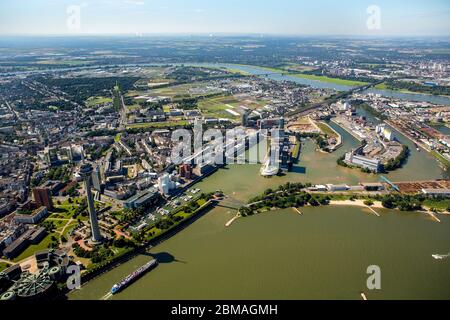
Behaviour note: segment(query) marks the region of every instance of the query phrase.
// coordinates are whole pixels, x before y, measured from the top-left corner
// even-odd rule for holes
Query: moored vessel
[[[111,294],[115,294],[119,292],[127,287],[147,272],[157,266],[158,262],[156,259],[154,259],[142,266],[138,269],[129,275],[121,281],[114,285],[111,290]]]

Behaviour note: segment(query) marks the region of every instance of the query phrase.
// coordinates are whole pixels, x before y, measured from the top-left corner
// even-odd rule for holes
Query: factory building
[[[377,134],[388,141],[393,141],[395,140],[395,136],[391,129],[387,128],[386,125],[382,124],[375,127],[377,128],[375,129]]]
[[[376,172],[380,172],[381,170],[381,164],[379,160],[377,159],[372,159],[361,155],[355,154],[353,152],[349,152],[345,154],[345,161],[347,164],[356,166],[371,170],[372,171]]]

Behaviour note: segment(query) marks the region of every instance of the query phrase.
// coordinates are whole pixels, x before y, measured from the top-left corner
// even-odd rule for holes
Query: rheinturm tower
[[[95,209],[94,202],[91,190],[91,177],[93,170],[92,166],[89,164],[82,164],[80,170],[80,175],[84,181],[87,198],[88,209],[90,218],[91,230],[92,235],[91,239],[94,244],[100,243],[102,241],[102,237],[100,231],[98,223],[97,214]]]

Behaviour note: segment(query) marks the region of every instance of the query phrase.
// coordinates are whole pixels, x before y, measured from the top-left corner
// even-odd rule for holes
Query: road
[[[127,119],[127,115],[126,108],[123,95],[120,92],[121,104],[121,109],[119,112],[120,114],[120,118],[119,131],[123,131],[126,129]]]
[[[8,260],[2,259],[0,259],[0,263],[6,263],[10,265],[14,265],[17,263]]]

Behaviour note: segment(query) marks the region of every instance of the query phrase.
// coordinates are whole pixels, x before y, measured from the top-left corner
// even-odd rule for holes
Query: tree
[[[321,205],[319,203],[315,198],[311,198],[309,201],[309,204],[312,206],[317,206]]]
[[[45,220],[47,221],[42,222],[41,226],[45,228],[48,233],[52,233],[55,229],[55,226],[53,222],[51,221]]]
[[[387,199],[383,199],[382,202],[383,207],[390,209],[392,209],[396,207],[396,206],[393,201],[389,198],[385,198]]]
[[[374,204],[373,200],[369,199],[368,199],[364,201],[364,203],[366,206],[370,206],[369,207],[374,205]]]

